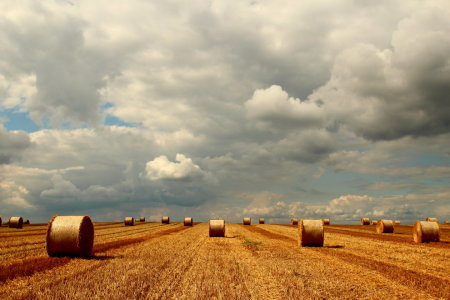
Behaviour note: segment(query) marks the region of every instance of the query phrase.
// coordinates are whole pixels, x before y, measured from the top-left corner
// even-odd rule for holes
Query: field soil
[[[450,226],[441,226],[441,243],[417,244],[412,242],[412,225],[395,226],[395,234],[375,234],[375,226],[335,225],[325,226],[325,247],[299,247],[297,243],[297,227],[289,225],[246,225],[226,223],[226,237],[209,238],[207,223],[198,223],[191,227],[178,223],[164,224],[148,222],[126,227],[121,223],[95,223],[95,255],[88,259],[62,257],[53,259],[47,256],[45,248],[46,225],[26,226],[22,229],[0,228],[0,299],[7,299],[450,299]]]

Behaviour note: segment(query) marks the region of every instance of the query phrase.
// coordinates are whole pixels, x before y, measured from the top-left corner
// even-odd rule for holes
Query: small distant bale
[[[361,218],[361,224],[364,225],[370,225],[371,223],[371,222],[370,218]]]
[[[50,257],[59,256],[76,256],[87,257],[91,256],[94,242],[94,226],[89,216],[62,216],[56,215],[49,221],[46,238],[46,246],[47,252]]]
[[[247,217],[243,218],[243,225],[251,225],[251,218]]]
[[[191,217],[185,217],[184,220],[184,226],[193,226],[193,218]]]
[[[394,221],[390,220],[383,220],[379,219],[376,225],[376,232],[380,234],[383,233],[393,233],[394,231]]]
[[[444,225],[450,225],[450,221],[444,221]],[[0,221],[1,223],[1,218]]]
[[[377,225],[377,221],[371,221],[371,225]]]
[[[24,225],[30,225],[30,223],[29,219],[25,219],[23,222]]]
[[[399,220],[395,220],[394,223],[394,225],[400,225],[401,223],[401,221]]]
[[[421,221],[417,220],[419,221],[416,221],[413,227],[413,238],[414,242],[418,243],[433,242],[439,242],[440,240],[440,233],[439,226],[437,222]]]
[[[259,224],[265,224],[265,219],[263,218],[259,218]]]
[[[132,217],[126,217],[124,220],[124,225],[127,226],[134,226],[135,224],[135,219]]]
[[[161,223],[164,224],[168,224],[170,223],[170,219],[169,216],[163,216],[161,220]]]
[[[290,225],[298,225],[298,219],[291,219],[290,223],[292,224]]]
[[[330,219],[328,218],[324,219],[322,219],[323,226],[324,225],[330,225]]]
[[[19,229],[23,227],[23,218],[21,217],[10,217],[9,220],[8,224],[9,228],[15,228]]]
[[[298,246],[315,246],[322,247],[324,242],[324,229],[322,220],[306,220],[300,219],[298,226]]]
[[[430,217],[426,218],[426,221],[429,222],[434,222],[438,223],[438,218]]]
[[[210,220],[209,223],[209,236],[212,237],[224,237],[225,235],[225,221],[223,220]]]
[[[2,224],[2,218],[0,216],[0,227]]]
[[[145,222],[145,217],[140,217],[139,221],[141,222]]]

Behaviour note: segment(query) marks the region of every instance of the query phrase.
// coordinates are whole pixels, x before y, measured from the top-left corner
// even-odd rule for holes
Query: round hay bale
[[[371,223],[371,222],[370,218],[361,218],[361,224],[364,225],[370,225]]]
[[[328,219],[322,219],[323,226],[324,225],[330,225],[330,219],[326,218]]]
[[[400,225],[401,223],[401,221],[399,220],[395,220],[394,223],[394,225]]]
[[[371,225],[376,225],[377,223],[377,221],[371,221]]]
[[[243,225],[251,225],[251,218],[247,217],[243,218]]]
[[[184,220],[184,226],[193,226],[193,218],[191,217],[185,217]]]
[[[145,222],[145,217],[140,217],[139,221],[141,222]]]
[[[264,218],[260,218],[259,220],[259,224],[265,224],[265,219]]]
[[[132,217],[126,217],[124,220],[124,225],[127,226],[134,226],[135,224],[135,219]]]
[[[433,242],[439,242],[440,240],[440,235],[439,226],[437,222],[419,221],[420,220],[416,221],[413,227],[413,238],[414,242],[418,243]]]
[[[49,256],[79,256],[86,257],[91,256],[94,242],[94,226],[89,216],[63,216],[55,215],[50,221],[48,225],[46,240],[46,248]]]
[[[23,222],[24,226],[26,224],[27,225],[31,224],[30,223],[29,219],[25,219]]]
[[[9,222],[8,221],[9,228],[17,228],[19,229],[23,227],[23,218],[21,217],[10,217]]]
[[[290,225],[298,225],[298,219],[291,219],[290,223],[292,224]]]
[[[379,219],[376,225],[376,232],[380,234],[381,233],[393,233],[394,231],[394,222],[391,220],[383,220]]]
[[[210,220],[209,223],[209,236],[212,237],[225,237],[225,221],[223,220]]]
[[[163,225],[164,224],[169,224],[170,222],[170,220],[169,216],[163,216],[161,221]]]
[[[298,226],[298,242],[299,246],[323,246],[324,240],[324,231],[323,224],[322,220],[306,220],[300,219]]]
[[[0,216],[0,227],[2,224],[2,218]]]
[[[426,221],[429,222],[434,222],[438,223],[438,218],[430,217],[426,218]]]

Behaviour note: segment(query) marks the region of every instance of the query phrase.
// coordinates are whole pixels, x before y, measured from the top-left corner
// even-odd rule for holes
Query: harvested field
[[[36,231],[24,236],[22,231],[1,227],[2,242],[0,246],[0,296],[4,299],[122,299],[126,298],[173,299],[333,299],[448,299],[450,295],[450,226],[441,226],[441,243],[418,244],[412,243],[412,225],[396,225],[394,234],[376,234],[374,226],[331,225],[324,227],[325,235],[324,248],[302,248],[297,245],[297,227],[265,224],[245,226],[241,224],[227,223],[226,237],[209,238],[209,223],[195,223],[192,227],[177,223],[144,223],[131,227],[125,227],[122,223],[95,223],[95,235],[94,256],[88,259],[76,258],[50,258],[45,254],[45,225],[35,226]]]

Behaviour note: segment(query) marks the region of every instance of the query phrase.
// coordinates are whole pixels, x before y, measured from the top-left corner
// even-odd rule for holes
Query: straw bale
[[[145,222],[145,217],[140,217],[139,221],[141,222]]]
[[[2,218],[0,216],[0,227],[2,224]]]
[[[395,220],[394,223],[394,225],[400,225],[401,223],[401,221],[399,220]]]
[[[251,218],[247,217],[243,218],[243,225],[251,225]]]
[[[265,219],[263,218],[259,218],[259,224],[265,224]]]
[[[184,220],[184,226],[193,226],[193,218],[191,217],[185,217]]]
[[[324,240],[324,229],[322,220],[306,220],[300,219],[298,225],[298,242],[299,246],[323,246]]]
[[[376,225],[376,232],[379,233],[393,233],[394,231],[394,221],[390,220],[383,220],[379,219]]]
[[[132,217],[125,217],[124,221],[124,225],[129,226],[134,226],[135,224],[135,219]]]
[[[371,221],[371,225],[377,225],[377,221]]]
[[[430,222],[434,222],[438,223],[438,218],[431,217],[427,217],[426,220],[426,221]]]
[[[330,225],[330,219],[328,218],[324,219],[322,219],[323,226],[324,225]]]
[[[361,218],[361,224],[364,225],[370,225],[371,223],[371,222],[370,218]]]
[[[169,216],[163,216],[161,221],[163,225],[164,224],[169,224],[170,222],[170,220]]]
[[[298,219],[291,219],[290,223],[292,224],[290,225],[298,225]]]
[[[17,228],[19,229],[23,227],[23,218],[21,217],[10,217],[8,224],[9,227],[12,228]]]
[[[209,223],[209,236],[212,237],[225,237],[225,221],[223,220],[210,220]]]
[[[23,222],[24,226],[26,224],[27,225],[31,224],[30,223],[29,219],[27,219],[23,220]]]
[[[46,245],[48,256],[78,256],[87,257],[91,255],[94,243],[94,226],[89,216],[62,216],[56,215],[49,221],[46,238]]]
[[[419,221],[420,220],[416,221],[413,227],[413,238],[414,242],[418,243],[433,242],[439,242],[440,240],[440,235],[439,226],[437,222]]]

